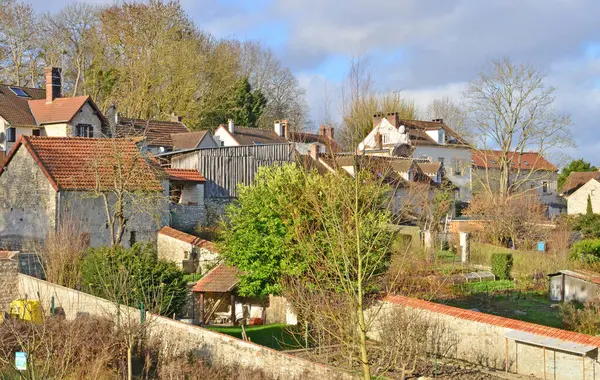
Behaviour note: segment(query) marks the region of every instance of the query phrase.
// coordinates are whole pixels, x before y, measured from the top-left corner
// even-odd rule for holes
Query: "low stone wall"
[[[600,374],[600,364],[597,358],[597,353],[590,354],[583,359],[581,355],[505,339],[504,334],[509,331],[514,330],[562,341],[600,347],[600,337],[596,337],[487,314],[448,306],[417,299],[399,296],[388,296],[379,315],[391,312],[394,308],[401,307],[417,312],[418,318],[424,318],[438,325],[436,331],[443,331],[443,343],[446,357],[453,358],[479,364],[487,367],[505,370],[506,359],[508,358],[509,372],[549,379],[596,379],[596,373]],[[373,338],[378,338],[376,333]]]
[[[164,349],[175,355],[185,355],[190,351],[210,361],[228,365],[258,368],[268,375],[278,379],[354,379],[352,375],[259,345],[222,334],[167,318],[153,315],[147,314],[149,336],[158,338]],[[28,276],[18,274],[18,290],[21,296],[41,300],[45,310],[49,309],[53,296],[55,307],[63,311],[67,319],[72,319],[82,314],[115,318],[117,306],[110,301]],[[121,315],[139,316],[139,310],[121,307]]]
[[[178,230],[190,232],[194,230],[197,224],[204,225],[206,221],[206,210],[205,205],[201,204],[194,205],[169,203],[170,219],[171,217],[170,226]]]
[[[8,257],[0,259],[0,289],[2,289],[0,292],[0,312],[8,312],[12,301],[18,298],[18,281],[17,277],[18,273],[18,265],[19,263],[16,256],[12,257]]]

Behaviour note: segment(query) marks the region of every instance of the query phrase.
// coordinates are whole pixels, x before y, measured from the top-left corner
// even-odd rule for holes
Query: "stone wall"
[[[158,337],[164,350],[168,350],[173,355],[186,355],[191,352],[210,361],[227,365],[257,368],[278,379],[354,379],[351,375],[259,345],[215,332],[167,318],[148,314],[147,315],[149,337]],[[55,306],[63,311],[67,319],[76,318],[78,314],[84,314],[115,318],[116,305],[106,300],[31,277],[18,274],[19,294],[27,294],[28,298],[41,300],[45,310],[49,309],[52,297],[54,297]],[[139,316],[139,310],[122,307],[122,315]]]
[[[12,301],[18,298],[18,261],[16,257],[10,258],[0,259],[0,289],[3,289],[0,292],[0,312],[8,312]]]
[[[509,372],[543,378],[545,372],[547,379],[583,379],[583,360],[581,355],[528,344],[505,338],[504,334],[509,331],[516,330],[543,337],[575,343],[600,346],[600,338],[491,315],[474,311],[461,309],[412,298],[397,296],[389,296],[381,311],[380,316],[390,312],[396,308],[405,308],[416,313],[414,318],[422,318],[436,324],[436,331],[444,336],[441,343],[447,351],[446,357],[458,359],[501,370],[505,370],[506,359],[508,356]],[[585,379],[595,379],[596,373],[600,373],[600,364],[597,359],[597,352],[585,357]],[[376,332],[372,337],[378,339]],[[544,355],[546,365],[544,373]]]
[[[193,232],[197,225],[204,225],[206,220],[206,209],[204,204],[199,204],[195,205],[189,204],[185,204],[169,203],[170,221],[170,226],[178,230],[186,232]]]
[[[205,198],[206,218],[203,225],[206,226],[214,226],[218,224],[223,218],[225,214],[225,209],[229,204],[233,202],[235,198]]]
[[[40,245],[50,231],[54,230],[55,223],[57,196],[56,192],[40,168],[35,162],[24,146],[21,146],[4,171],[0,176],[0,250],[33,251]]]
[[[203,274],[214,267],[218,262],[219,258],[219,254],[211,251],[207,249],[198,247],[192,244],[158,232],[157,237],[157,249],[159,258],[173,262],[187,273],[199,273]]]

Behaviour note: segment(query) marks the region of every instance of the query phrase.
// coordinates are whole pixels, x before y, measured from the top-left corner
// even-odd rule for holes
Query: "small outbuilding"
[[[573,301],[584,302],[598,302],[600,294],[600,274],[595,272],[578,270],[579,271],[562,270],[548,275],[550,280],[549,290],[550,300],[559,302],[562,301],[568,302]]]
[[[198,273],[203,274],[217,265],[220,258],[219,253],[212,242],[167,226],[165,226],[158,231],[157,238],[157,245],[158,257],[162,259],[174,262],[186,273]]]

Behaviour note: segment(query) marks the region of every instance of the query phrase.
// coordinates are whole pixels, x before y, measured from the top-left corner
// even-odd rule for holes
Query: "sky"
[[[180,0],[183,6],[199,27],[218,37],[260,41],[271,48],[284,65],[290,67],[305,90],[311,118],[318,126],[324,115],[324,104],[332,102],[331,111],[336,114],[340,86],[353,56],[367,56],[373,73],[376,88],[381,91],[398,91],[415,102],[422,111],[432,99],[447,96],[459,101],[466,84],[473,79],[490,59],[508,57],[515,61],[531,63],[547,74],[547,82],[557,88],[555,105],[559,111],[571,114],[573,122],[571,128],[577,147],[562,152],[574,158],[584,158],[600,166],[600,47],[600,1],[593,0],[244,0]],[[71,2],[66,0],[28,0],[39,11],[51,11]],[[114,0],[86,0],[91,3],[101,4],[114,3]]]

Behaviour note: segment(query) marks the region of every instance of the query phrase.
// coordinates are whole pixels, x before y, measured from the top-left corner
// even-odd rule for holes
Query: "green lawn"
[[[252,326],[245,326],[246,333],[251,342],[278,350],[283,350],[287,349],[300,348],[289,330],[291,326],[280,324],[266,324],[268,325]],[[238,326],[233,327],[229,326],[213,326],[207,325],[205,328],[241,339],[242,337],[242,328]]]

